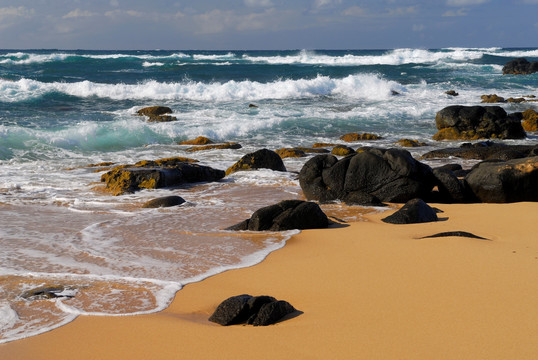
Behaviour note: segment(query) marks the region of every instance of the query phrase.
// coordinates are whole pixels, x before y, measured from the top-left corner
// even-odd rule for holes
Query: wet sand
[[[148,315],[115,317],[80,317],[70,324],[41,335],[0,345],[0,358],[7,359],[217,359],[535,359],[538,352],[538,239],[536,233],[538,203],[498,204],[433,205],[444,211],[436,223],[405,225],[384,224],[380,219],[393,212],[365,215],[367,220],[323,230],[308,230],[290,239],[285,247],[272,253],[261,264],[248,268],[229,271],[187,286],[177,293],[173,304],[163,312]],[[269,327],[234,326],[224,327],[208,322],[208,318],[219,302],[231,296],[245,293],[256,295],[266,294],[288,301],[303,313],[297,316]],[[488,240],[460,237],[419,238],[447,231],[467,231]]]

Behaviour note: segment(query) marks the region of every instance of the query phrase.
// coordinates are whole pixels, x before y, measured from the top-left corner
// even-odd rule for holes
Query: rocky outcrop
[[[368,194],[383,202],[406,202],[417,197],[424,198],[430,193],[435,184],[436,180],[430,167],[415,160],[408,151],[397,149],[364,149],[361,153],[338,160],[334,155],[318,155],[307,161],[301,170],[299,176],[300,185],[306,198],[323,202],[338,200],[346,201],[351,198],[358,198],[364,194]]]
[[[348,142],[354,142],[368,140],[378,140],[383,139],[379,136],[374,134],[366,133],[347,133],[349,134],[342,135],[339,139]]]
[[[142,207],[145,208],[152,208],[171,207],[180,205],[184,203],[185,203],[185,201],[182,197],[178,196],[165,196],[167,197],[162,197],[151,200],[144,203]]]
[[[246,323],[255,326],[267,326],[281,321],[284,317],[298,311],[290,304],[283,300],[278,300],[270,296],[253,296],[244,294],[242,295],[234,296],[227,299],[220,303],[208,320],[224,326]]]
[[[286,200],[277,204],[261,208],[254,212],[251,218],[226,229],[228,230],[273,231],[282,231],[296,229],[304,229],[327,228],[330,222],[327,217],[316,203],[299,200]]]
[[[538,62],[536,61],[530,62],[524,58],[518,58],[513,60],[512,60],[505,64],[503,68],[503,74],[522,75],[532,74],[533,73],[538,72]]]
[[[538,131],[538,114],[535,110],[531,109],[528,109],[522,113],[522,126],[524,130],[530,132],[534,132]]]
[[[382,219],[383,222],[394,224],[406,224],[421,223],[439,221],[435,210],[425,203],[422,199],[417,198],[409,201],[400,209],[393,214],[387,217]]]
[[[196,137],[198,138],[183,141],[178,144],[181,145],[203,145],[214,144],[214,142],[210,139],[206,137],[202,136]]]
[[[463,144],[458,148],[447,148],[434,150],[424,154],[421,158],[426,159],[436,159],[457,157],[463,159],[488,160],[507,160],[538,155],[538,145],[508,145],[501,143],[487,141],[472,144],[468,143]]]
[[[520,119],[520,115],[514,114],[508,115],[503,108],[496,106],[469,106],[454,105],[445,108],[438,112],[435,119],[438,133],[434,135],[433,139],[438,140],[466,140],[489,139],[518,139],[525,138],[526,134],[521,125]]]
[[[183,161],[178,158],[169,158],[153,161],[143,161],[133,165],[127,165],[119,166],[109,171],[101,176],[101,181],[106,183],[106,190],[115,195],[130,193],[143,189],[153,189],[157,188],[177,186],[184,183],[190,183],[211,181],[215,181],[219,180],[225,176],[224,171]]]
[[[505,102],[505,99],[495,94],[490,94],[488,95],[481,95],[482,103],[501,103]]]
[[[226,170],[226,175],[228,175],[238,171],[242,171],[259,169],[264,168],[273,170],[278,171],[287,171],[281,158],[276,152],[266,149],[262,149],[253,153],[249,153],[244,156],[236,163]]]
[[[137,111],[137,114],[141,116],[147,116],[149,122],[166,122],[178,120],[172,116],[164,115],[167,114],[172,113],[172,109],[168,107],[162,106],[152,106],[150,107],[146,107],[141,109]]]
[[[216,144],[212,144],[200,146],[196,146],[188,148],[184,151],[189,152],[194,152],[212,150],[234,149],[241,149],[242,147],[240,144],[232,142],[226,142],[228,143]]]
[[[479,201],[487,203],[504,203],[524,201],[538,201],[538,156],[524,158],[505,161],[487,161],[477,164],[465,178],[465,181],[473,193]]]

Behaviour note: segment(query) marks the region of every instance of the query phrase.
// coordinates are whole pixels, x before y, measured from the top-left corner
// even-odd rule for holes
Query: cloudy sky
[[[0,48],[7,49],[51,48],[66,49],[385,49],[407,47],[431,48],[448,47],[538,47],[538,0],[275,0],[197,0],[193,1],[159,0],[0,0]]]

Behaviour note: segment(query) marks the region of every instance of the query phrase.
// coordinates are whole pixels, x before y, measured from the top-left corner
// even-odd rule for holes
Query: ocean
[[[182,286],[221,272],[258,263],[297,232],[236,233],[222,230],[249,217],[257,209],[285,199],[302,199],[297,175],[307,158],[284,158],[288,173],[265,170],[235,173],[216,183],[192,184],[172,189],[147,190],[115,197],[102,191],[100,176],[105,172],[87,165],[105,162],[124,164],[182,155],[199,160],[201,164],[224,170],[246,154],[262,148],[309,147],[318,142],[341,143],[338,137],[349,132],[367,132],[382,136],[382,140],[357,142],[351,146],[399,147],[394,142],[405,137],[426,142],[428,146],[408,149],[415,157],[439,147],[458,146],[460,142],[434,142],[436,112],[449,105],[479,105],[481,95],[494,93],[504,97],[538,96],[538,74],[523,76],[502,75],[502,66],[515,57],[538,61],[538,49],[469,48],[314,51],[168,51],[0,50],[0,343],[35,335],[68,323],[80,315],[119,316],[154,312],[164,309]],[[213,150],[190,153],[178,142],[203,135],[219,142],[233,141],[243,145],[240,150]],[[156,105],[170,106],[177,121],[156,124],[134,114],[139,108]],[[361,221],[364,213],[383,210],[377,208],[349,207],[337,203],[322,206],[327,213],[349,221]],[[30,301],[22,297],[25,291],[44,286],[62,286],[64,298]],[[179,207],[149,210],[140,206],[149,199],[173,194],[181,196],[187,201]],[[538,109],[538,102],[500,104],[509,112]],[[528,139],[508,143],[538,143],[538,134],[529,134]],[[448,89],[458,91],[457,97],[444,94]],[[433,166],[442,161],[425,162]]]

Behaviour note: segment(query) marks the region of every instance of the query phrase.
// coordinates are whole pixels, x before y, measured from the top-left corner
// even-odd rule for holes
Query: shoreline
[[[55,359],[63,353],[78,359],[149,358],[153,359],[204,358],[369,358],[392,359],[411,358],[460,359],[532,359],[538,352],[538,313],[535,302],[538,297],[536,278],[538,262],[538,242],[533,231],[538,203],[514,203],[510,204],[430,204],[444,211],[439,222],[407,225],[393,225],[380,222],[390,211],[363,215],[367,220],[322,230],[305,230],[289,239],[284,247],[271,253],[259,264],[246,268],[230,270],[187,285],[177,293],[171,305],[161,312],[145,315],[118,317],[80,316],[71,323],[46,333],[0,345],[0,355],[8,359]],[[303,313],[273,326],[255,328],[241,325],[224,327],[208,322],[207,318],[223,299],[245,293],[256,295],[269,295],[288,301]],[[490,240],[455,237],[417,239],[445,231],[466,231]]]

